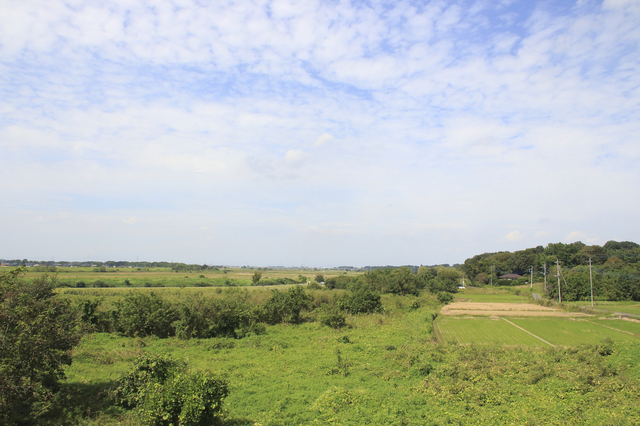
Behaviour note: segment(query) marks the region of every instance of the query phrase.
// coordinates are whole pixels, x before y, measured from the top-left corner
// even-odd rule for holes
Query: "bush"
[[[438,301],[442,304],[447,304],[453,301],[454,297],[452,293],[446,292],[438,292],[436,296],[437,296]]]
[[[113,319],[115,331],[130,337],[141,337],[153,335],[163,338],[168,337],[174,334],[174,330],[172,326],[173,322],[178,319],[176,310],[167,302],[154,293],[146,294],[138,292],[133,292],[126,295],[122,301],[115,302],[116,308]]]
[[[369,313],[383,312],[384,309],[381,302],[381,298],[379,294],[373,292],[365,287],[364,287],[357,290],[350,295],[344,295],[337,300],[337,305],[339,308],[352,314]]]
[[[224,398],[228,395],[228,383],[207,371],[194,373],[187,370],[186,363],[174,360],[167,356],[139,357],[134,364],[134,370],[130,373],[123,376],[117,381],[117,386],[113,393],[116,403],[127,408],[134,408],[137,412],[140,424],[151,425],[208,425],[213,423],[216,417],[221,411]]]
[[[264,314],[266,322],[270,324],[275,324],[283,322],[297,324],[302,321],[301,312],[304,309],[310,309],[312,304],[312,298],[306,294],[304,287],[297,285],[290,288],[285,292],[277,290],[272,290],[272,296],[264,306]]]
[[[228,292],[223,299],[204,299],[196,297],[190,298],[178,306],[179,318],[173,325],[177,336],[183,339],[196,338],[226,337],[239,338],[249,334],[264,334],[265,330],[264,325],[259,324],[261,313],[259,307],[250,305],[248,301],[248,292],[244,290],[236,290]]]
[[[346,318],[344,314],[334,305],[323,305],[319,311],[317,319],[322,324],[332,328],[339,329],[346,326]]]

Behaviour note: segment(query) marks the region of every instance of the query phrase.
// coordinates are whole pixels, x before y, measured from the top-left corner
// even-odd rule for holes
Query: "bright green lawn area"
[[[471,343],[480,344],[521,345],[540,347],[547,346],[542,342],[536,338],[501,319],[492,319],[488,317],[476,317],[460,316],[444,317],[438,318],[435,325],[439,330],[446,343],[456,343],[467,344]]]
[[[608,337],[620,341],[638,340],[638,338],[625,333],[609,329],[587,321],[582,321],[578,319],[556,318],[543,318],[531,317],[529,318],[510,318],[509,320],[518,325],[526,330],[555,345],[566,346],[572,346],[582,344],[595,344]]]

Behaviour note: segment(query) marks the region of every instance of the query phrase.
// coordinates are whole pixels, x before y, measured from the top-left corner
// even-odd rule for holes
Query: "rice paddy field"
[[[619,313],[635,315],[640,319],[640,303],[632,301],[624,302],[618,302],[596,301],[592,309],[590,302],[573,302],[570,304],[582,307],[582,308],[589,310],[593,309],[595,312],[614,313]]]
[[[552,346],[568,347],[583,344],[595,344],[606,338],[622,341],[637,341],[640,337],[640,321],[628,318],[618,318],[599,315],[595,316],[584,312],[568,311],[531,304],[521,303],[500,303],[456,302],[441,309],[441,315],[434,324],[434,331],[442,343],[520,345],[537,347]]]

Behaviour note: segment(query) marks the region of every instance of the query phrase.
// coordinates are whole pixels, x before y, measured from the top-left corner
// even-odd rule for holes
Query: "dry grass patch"
[[[463,302],[456,302],[442,308],[441,314],[446,315],[466,315],[489,316],[513,316],[568,317],[587,317],[591,315],[577,312],[569,312],[533,304],[509,303],[485,303]]]

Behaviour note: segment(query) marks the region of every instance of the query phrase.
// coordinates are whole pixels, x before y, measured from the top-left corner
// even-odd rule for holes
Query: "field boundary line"
[[[504,320],[507,322],[517,328],[523,331],[524,331],[534,337],[549,345],[553,347],[557,347],[556,346],[538,336],[523,328],[506,319],[503,317],[500,318]]]
[[[622,330],[604,325],[602,324],[591,322],[593,321],[583,320],[585,321],[595,325],[597,325],[610,329],[621,332],[629,334],[635,337],[640,337],[640,335],[638,335],[634,333],[628,331]]]
[[[432,323],[432,325],[434,333],[435,338],[438,343],[446,343],[446,339],[445,339],[440,327],[439,322],[441,321],[437,321],[441,318],[436,318]]]

